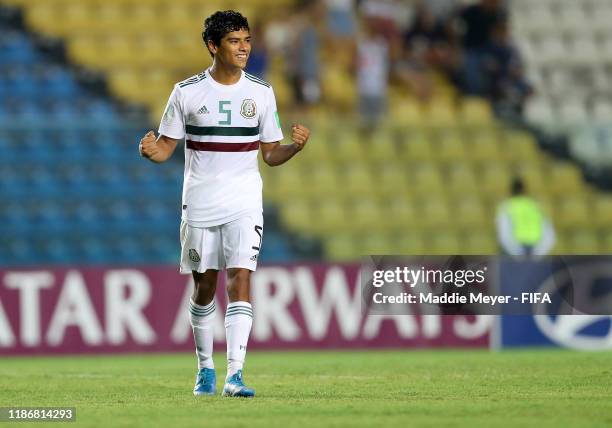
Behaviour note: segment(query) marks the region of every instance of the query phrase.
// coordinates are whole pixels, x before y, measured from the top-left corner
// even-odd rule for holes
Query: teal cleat
[[[216,392],[216,375],[214,369],[201,368],[196,376],[196,382],[193,391],[194,395],[198,396],[201,395],[214,395]]]
[[[226,380],[223,391],[222,396],[241,397],[252,397],[256,394],[254,390],[245,386],[243,382],[242,375],[242,370],[236,371],[236,373]]]

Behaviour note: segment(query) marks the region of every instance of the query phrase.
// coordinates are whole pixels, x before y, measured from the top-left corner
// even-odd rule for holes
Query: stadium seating
[[[178,234],[181,186],[183,173],[181,152],[175,154],[175,161],[156,166],[138,157],[137,142],[149,126],[147,116],[127,114],[121,106],[108,97],[93,95],[80,84],[72,70],[42,53],[34,44],[30,35],[16,29],[0,28],[0,195],[3,202],[0,206],[0,261],[7,266],[37,263],[177,263],[179,247]],[[286,236],[276,232],[274,224],[269,224],[262,259],[282,261],[295,256]],[[159,74],[151,73],[147,83],[152,85],[159,83]],[[47,2],[33,2],[36,7],[48,7]]]
[[[609,162],[612,156],[608,137],[598,137],[600,125],[608,123],[612,107],[612,95],[609,90],[612,77],[609,66],[612,62],[612,34],[609,23],[612,18],[612,3],[604,1],[577,0],[570,2],[556,1],[533,2],[527,8],[524,1],[510,1],[514,38],[518,44],[525,59],[527,72],[538,94],[528,105],[527,118],[534,125],[552,134],[562,133],[570,136],[572,154],[586,163],[595,165],[604,160]],[[585,152],[591,144],[598,144],[597,139],[604,140],[609,144],[599,144],[599,156],[591,156]],[[589,132],[593,127],[595,132]]]
[[[491,254],[498,252],[493,224],[498,203],[506,197],[512,176],[521,174],[558,229],[559,241],[554,252],[606,252],[612,250],[612,226],[609,196],[590,188],[575,165],[554,159],[539,149],[532,134],[500,124],[493,116],[489,104],[482,99],[462,96],[445,80],[435,75],[436,95],[426,104],[420,104],[403,87],[390,87],[389,112],[381,127],[372,133],[361,132],[357,123],[344,113],[355,104],[355,86],[341,55],[323,52],[327,62],[323,82],[326,100],[306,117],[283,108],[290,101],[290,83],[283,74],[284,60],[278,55],[271,58],[268,79],[273,83],[285,123],[302,120],[314,130],[308,146],[290,165],[273,168],[262,165],[265,201],[278,206],[280,222],[291,231],[320,239],[330,260],[347,260],[371,253],[437,254],[458,252]],[[202,17],[219,7],[222,2],[136,0],[71,2],[67,0],[3,0],[24,8],[27,24],[35,31],[65,39],[70,60],[87,67],[105,72],[110,89],[119,98],[148,105],[151,122],[157,123],[173,83],[201,70],[210,62],[199,37]],[[526,60],[527,71],[540,93],[528,104],[526,115],[532,124],[552,133],[573,131],[593,117],[607,118],[612,108],[612,101],[604,96],[591,105],[585,102],[589,88],[574,77],[586,69],[595,87],[606,88],[612,79],[606,66],[612,58],[612,35],[607,18],[612,12],[608,3],[582,0],[574,2],[516,0],[510,3],[514,36]],[[41,168],[24,183],[14,165],[7,160],[0,165],[2,193],[19,195],[25,185],[44,195],[59,188],[75,196],[67,224],[93,228],[111,223],[140,232],[149,229],[137,220],[142,213],[161,227],[174,216],[162,213],[161,206],[143,202],[148,191],[162,189],[169,199],[178,195],[179,164],[153,172],[147,164],[128,165],[122,161],[126,148],[107,143],[117,139],[112,130],[89,130],[87,141],[97,150],[118,161],[107,168],[96,166],[96,180],[87,180],[89,170],[83,166],[91,152],[78,142],[81,130],[66,126],[59,129],[57,151],[30,144],[45,130],[30,129],[21,148],[42,164],[60,154],[70,153],[80,163],[60,162],[56,171]],[[18,66],[0,81],[0,96],[10,89],[21,95],[40,93],[22,71],[35,59],[36,55],[20,37],[5,45],[2,60]],[[2,118],[10,123],[60,121],[70,117],[70,105],[53,105],[52,118],[33,104],[13,106],[4,104]],[[151,252],[167,254],[176,231],[174,224],[163,237],[147,246],[146,253],[138,253],[143,247],[120,241],[113,244],[113,257],[149,257]],[[80,91],[63,70],[43,76],[58,95]],[[106,119],[121,127],[121,119],[116,111],[101,102],[87,110],[93,124]],[[2,211],[5,220],[26,228],[22,215],[31,215],[30,208],[15,202]],[[593,134],[583,130],[582,138],[591,144],[576,145],[576,154],[597,160],[602,149],[593,142]],[[95,192],[109,197],[108,186],[121,192],[123,198],[107,206],[91,196]],[[261,0],[249,2],[243,11],[252,17],[277,1]],[[108,248],[98,242],[83,241],[80,248],[92,257]],[[62,206],[45,209],[44,223],[60,223]],[[121,181],[143,189],[142,202],[129,199],[129,187],[118,188]],[[10,250],[27,258],[27,243],[14,236]],[[267,242],[278,257],[286,257],[287,245]],[[74,249],[52,241],[53,251],[63,254]],[[162,17],[164,22],[152,36],[148,28]],[[1,140],[14,149],[19,145],[5,136]],[[8,150],[8,159],[18,159],[17,152]],[[141,129],[122,141],[134,141]]]

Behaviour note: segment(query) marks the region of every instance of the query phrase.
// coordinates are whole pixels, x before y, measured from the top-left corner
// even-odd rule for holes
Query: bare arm
[[[278,142],[272,143],[261,143],[262,156],[265,163],[270,166],[277,166],[286,162],[290,159],[297,153],[303,149],[307,142],[310,134],[309,129],[299,124],[292,126],[292,144],[282,145]]]
[[[177,140],[171,138],[164,135],[159,135],[156,139],[154,131],[149,131],[141,140],[139,146],[139,151],[141,156],[146,158],[155,163],[162,163],[169,159],[172,155],[177,145]]]

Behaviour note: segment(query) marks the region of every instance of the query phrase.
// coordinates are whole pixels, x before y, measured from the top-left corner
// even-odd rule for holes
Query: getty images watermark
[[[497,314],[541,314],[556,315],[583,314],[612,315],[612,256],[569,256],[532,259],[516,259],[508,257],[465,256],[371,256],[363,260],[361,274],[362,308],[369,314],[470,314],[474,315]]]

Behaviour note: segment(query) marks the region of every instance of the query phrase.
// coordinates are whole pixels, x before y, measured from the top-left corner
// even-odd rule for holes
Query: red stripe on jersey
[[[258,150],[260,142],[258,141],[246,143],[230,143],[208,142],[202,142],[187,140],[186,143],[186,148],[199,151],[231,152],[244,152],[249,151]]]

